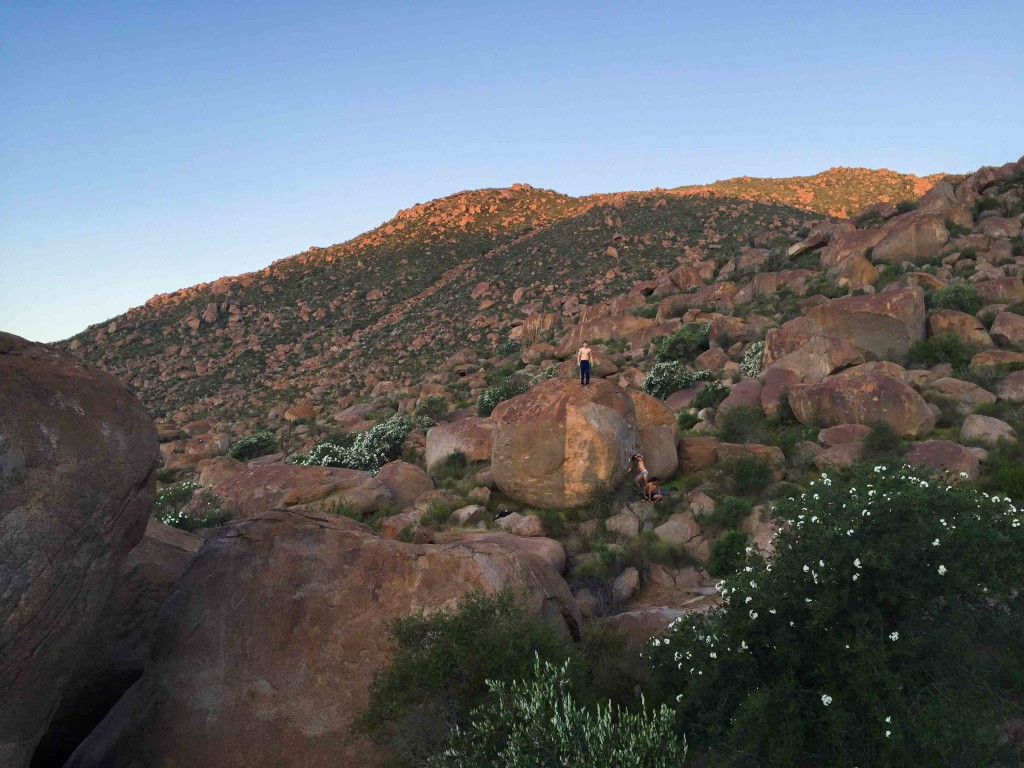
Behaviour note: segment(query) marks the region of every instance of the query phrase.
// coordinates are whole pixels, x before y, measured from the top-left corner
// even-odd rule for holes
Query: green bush
[[[974,346],[968,344],[959,337],[953,334],[941,334],[914,342],[908,352],[908,359],[912,362],[930,366],[945,363],[951,364],[956,371],[962,371],[966,369],[977,350]]]
[[[434,423],[422,417],[411,417],[402,415],[393,417],[362,432],[325,439],[313,446],[308,455],[294,455],[288,459],[293,463],[303,465],[340,467],[375,472],[384,464],[397,459],[401,453],[406,438],[413,429],[425,429]]]
[[[906,200],[899,202],[896,206],[896,211],[897,215],[901,215],[917,209],[919,202],[916,200]]]
[[[906,469],[860,465],[845,482],[823,476],[801,497],[782,501],[775,511],[786,524],[776,539],[773,559],[749,556],[742,570],[722,583],[724,607],[703,617],[692,615],[674,624],[666,640],[654,639],[650,648],[656,684],[664,700],[678,703],[678,722],[696,744],[713,748],[722,765],[780,767],[803,766],[1006,766],[1020,764],[1007,747],[999,744],[997,728],[1006,717],[1019,717],[1024,685],[1024,602],[1019,588],[1024,578],[1024,529],[1019,511],[1006,499],[939,482]]]
[[[861,458],[866,461],[885,461],[898,464],[903,453],[903,440],[889,423],[882,421],[874,421],[869,424],[871,430],[864,439],[862,447]]]
[[[260,430],[240,440],[232,446],[227,452],[228,457],[244,462],[262,456],[274,453],[277,449],[277,441],[275,435],[270,430]]]
[[[654,342],[655,352],[659,360],[665,361],[676,360],[691,360],[709,348],[710,323],[704,322],[702,323],[688,323],[670,335],[657,337]]]
[[[1016,444],[1001,440],[990,452],[988,457],[982,466],[982,473],[979,479],[979,487],[984,490],[1006,495],[1017,501],[1024,500],[1024,445],[1019,440]]]
[[[774,473],[771,465],[765,461],[754,456],[741,456],[720,463],[717,472],[719,484],[730,495],[755,499],[761,497],[774,480]]]
[[[725,400],[729,393],[729,388],[717,381],[708,381],[705,386],[696,394],[690,406],[698,410],[705,408],[715,408]]]
[[[484,418],[490,416],[496,406],[502,402],[524,393],[529,390],[529,383],[523,376],[510,376],[499,383],[484,390],[479,396],[477,402],[477,413]]]
[[[957,283],[927,293],[925,297],[928,310],[950,309],[974,315],[979,311],[984,304],[984,300],[975,285],[970,283]]]
[[[757,341],[750,344],[745,350],[740,366],[741,373],[748,378],[754,378],[761,374],[764,366],[763,363],[765,347],[765,341]]]
[[[687,410],[680,410],[677,414],[677,423],[681,432],[685,432],[693,428],[700,420],[696,414]]]
[[[508,685],[500,681],[488,682],[490,693],[487,701],[472,713],[469,726],[455,729],[449,748],[429,761],[431,768],[593,768],[597,766],[634,766],[638,768],[676,768],[685,762],[686,742],[675,735],[672,711],[664,705],[652,712],[620,710],[610,703],[590,709],[573,694],[569,660],[558,666],[542,660],[538,656],[531,675]]]
[[[192,481],[183,481],[158,490],[154,504],[153,517],[163,523],[190,532],[205,528],[217,527],[231,518],[231,513],[221,508],[220,500],[210,491],[200,491],[200,496],[195,498],[195,493],[202,487]]]
[[[354,733],[367,736],[380,748],[390,766],[425,766],[429,757],[446,749],[453,727],[468,728],[470,712],[484,702],[488,690],[486,681],[507,681],[528,677],[536,658],[561,664],[569,658],[571,652],[551,627],[529,618],[511,592],[494,595],[470,593],[454,613],[418,614],[396,620],[388,630],[394,651],[391,663],[376,675],[370,687],[368,707],[355,719]]]
[[[713,512],[706,518],[709,523],[721,529],[736,529],[749,517],[753,510],[753,504],[750,500],[733,496],[723,496],[717,500]]]
[[[694,386],[699,381],[715,381],[716,377],[713,372],[705,370],[696,371],[684,368],[680,362],[676,361],[656,363],[645,376],[641,385],[642,390],[656,398],[664,400],[676,391]]]
[[[769,430],[768,420],[761,407],[738,405],[718,414],[716,420],[721,441],[731,443],[765,443],[767,439]]]
[[[708,564],[708,572],[713,576],[721,578],[737,573],[745,565],[748,536],[743,531],[733,530],[727,532],[723,537],[713,543]]]
[[[448,411],[448,401],[444,396],[438,395],[431,395],[422,399],[417,405],[414,410],[413,415],[417,417],[424,417],[436,422],[445,416]]]
[[[658,304],[647,304],[633,308],[631,315],[648,319],[652,319],[656,317],[658,308]]]

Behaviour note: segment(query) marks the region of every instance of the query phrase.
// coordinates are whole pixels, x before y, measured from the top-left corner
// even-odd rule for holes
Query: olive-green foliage
[[[733,496],[722,496],[717,501],[711,514],[702,519],[702,523],[706,520],[710,525],[722,529],[736,529],[749,517],[753,510],[753,504],[749,499]]]
[[[729,393],[729,389],[717,381],[708,381],[705,385],[695,396],[691,404],[692,407],[698,410],[709,407],[714,408],[724,401]]]
[[[709,339],[710,325],[706,323],[687,323],[680,329],[667,336],[660,336],[655,339],[655,351],[658,359],[664,361],[677,360],[690,361],[701,353],[709,348]]]
[[[960,337],[953,334],[941,334],[914,342],[908,352],[908,359],[912,362],[919,363],[930,366],[942,363],[948,363],[952,365],[955,371],[962,371],[966,369],[977,350],[974,346],[968,344]]]
[[[628,642],[622,633],[599,623],[593,623],[586,627],[581,650],[587,672],[587,681],[592,697],[599,701],[612,701],[615,705],[631,707],[639,705],[640,696],[649,684],[650,670],[642,655],[642,649]]]
[[[720,578],[734,574],[743,567],[746,557],[745,550],[747,546],[748,538],[744,532],[736,530],[726,532],[724,536],[713,543],[708,564],[708,572],[713,576]]]
[[[657,315],[658,304],[646,304],[641,306],[636,307],[632,310],[632,314],[635,316],[652,319]]]
[[[261,430],[246,437],[234,444],[227,452],[228,457],[244,462],[257,457],[274,453],[277,449],[277,441],[273,433],[268,430]]]
[[[184,481],[160,489],[157,493],[154,505],[153,517],[167,525],[188,531],[217,527],[230,519],[232,515],[229,510],[223,509],[220,500],[209,490],[200,490],[200,486],[192,481]],[[200,495],[194,496],[198,490]]]
[[[417,405],[414,410],[414,416],[421,417],[426,417],[436,422],[446,415],[448,411],[448,401],[444,396],[438,395],[431,395],[422,399]]]
[[[496,406],[502,402],[525,392],[529,390],[529,382],[525,377],[512,375],[493,386],[487,388],[479,396],[477,402],[477,410],[479,415],[483,417],[490,416]]]
[[[704,617],[690,615],[675,625],[668,640],[650,647],[655,682],[665,700],[678,708],[679,726],[696,745],[713,748],[719,765],[779,767],[807,766],[899,768],[1021,765],[1011,746],[999,743],[999,728],[1006,717],[1020,717],[1024,686],[1024,596],[1024,528],[1019,511],[1004,498],[987,497],[967,487],[952,487],[932,476],[888,466],[867,464],[854,469],[848,479],[820,478],[800,499],[781,501],[774,511],[786,523],[776,540],[773,558],[748,557],[743,570],[724,580],[725,607]]]
[[[594,576],[605,579],[613,579],[628,567],[634,567],[646,578],[651,565],[663,565],[675,567],[683,567],[699,564],[698,560],[683,547],[673,545],[661,539],[652,531],[643,531],[635,538],[630,540],[622,546],[599,542],[592,546],[593,558],[576,573],[581,576]]]
[[[719,463],[717,472],[718,484],[729,494],[754,499],[761,497],[774,480],[773,470],[770,464],[754,456],[742,456]]]
[[[957,283],[927,293],[925,297],[928,310],[950,309],[974,315],[980,310],[984,303],[983,299],[976,286],[970,283]]]
[[[738,405],[718,414],[716,421],[721,441],[731,443],[759,443],[763,444],[767,442],[769,431],[768,419],[760,407]]]
[[[436,487],[444,485],[450,480],[458,481],[462,480],[474,471],[475,467],[471,464],[463,452],[457,451],[449,456],[431,472],[431,478]]]
[[[456,729],[449,749],[431,759],[429,765],[438,768],[591,768],[597,766],[633,766],[637,768],[676,768],[684,763],[686,756],[685,740],[675,736],[672,710],[663,705],[652,712],[622,710],[607,702],[591,709],[574,694],[569,660],[560,665],[542,662],[538,657],[531,675],[509,685],[499,681],[489,682],[490,694],[484,704],[472,712],[469,727]]]
[[[688,410],[680,410],[677,414],[677,423],[681,432],[686,432],[695,426],[700,420],[696,414]]]
[[[1008,496],[1016,503],[1024,502],[1024,442],[1011,443],[1007,441],[1000,441],[990,452],[988,457],[982,466],[982,473],[977,484],[984,490]]]
[[[470,712],[485,701],[487,694],[486,680],[507,681],[527,678],[536,658],[562,664],[572,652],[549,626],[529,618],[510,591],[494,595],[470,593],[454,612],[415,615],[395,620],[388,631],[395,651],[391,663],[376,675],[371,685],[368,706],[356,719],[353,732],[370,737],[381,750],[389,766],[425,766],[429,757],[446,748],[453,727],[468,727]],[[574,682],[579,690],[583,681]]]
[[[861,457],[866,461],[898,463],[903,452],[903,441],[890,424],[883,421],[874,421],[869,424],[871,430],[863,441]]]

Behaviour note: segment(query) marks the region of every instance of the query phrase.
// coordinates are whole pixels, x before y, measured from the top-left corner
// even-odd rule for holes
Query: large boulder
[[[143,536],[154,498],[158,443],[156,428],[138,400],[114,378],[53,349],[0,332],[0,654],[0,764],[8,768],[28,767],[33,752],[61,701],[63,687],[73,684],[83,661],[82,647],[94,633],[111,589],[117,584],[120,564]]]
[[[461,452],[469,462],[483,462],[490,461],[493,447],[493,438],[496,425],[491,419],[476,417],[469,417],[453,422],[439,424],[429,429],[426,436],[425,460],[428,472],[434,472],[452,455]]]
[[[197,554],[203,541],[200,536],[173,528],[151,518],[141,542],[132,550],[119,569],[117,583],[104,608],[96,632],[83,647],[81,653],[83,664],[74,681],[63,689],[61,704],[34,755],[33,765],[63,765],[77,746],[103,718],[107,712],[140,676],[148,659],[156,626],[157,613],[176,582]]]
[[[936,255],[949,240],[949,232],[945,224],[944,214],[922,213],[914,212],[891,220],[886,229],[886,235],[872,250],[871,257],[873,261],[897,264],[906,261],[919,263]]]
[[[978,478],[979,470],[979,459],[973,451],[953,441],[941,439],[926,441],[916,446],[905,455],[905,461],[912,467],[924,466],[939,470],[945,470],[951,479],[965,478],[972,481]]]
[[[944,335],[954,335],[960,338],[969,345],[981,348],[989,348],[993,346],[993,340],[982,324],[975,316],[954,310],[945,309],[936,311],[929,315],[927,321],[929,336]]]
[[[645,393],[630,389],[628,393],[632,400],[636,414],[637,434],[637,448],[644,456],[646,466],[652,476],[665,479],[672,476],[678,469],[677,443],[679,432],[678,423],[674,412],[660,400]]]
[[[390,656],[387,627],[394,619],[422,611],[451,610],[472,590],[491,592],[510,588],[530,614],[549,620],[567,634],[579,636],[580,616],[566,584],[544,560],[491,542],[458,542],[439,546],[406,544],[382,539],[348,519],[308,512],[276,511],[228,527],[207,542],[164,606],[152,659],[144,674],[70,759],[68,768],[123,768],[155,765],[230,768],[289,765],[317,768],[381,765],[380,757],[370,744],[349,735],[353,716],[367,704],[369,682]]]
[[[809,317],[800,317],[786,323],[781,327],[769,330],[766,336],[764,356],[766,387],[770,370],[786,370],[794,373],[798,381],[806,383],[816,383],[835,371],[865,362],[865,351],[843,337],[824,334],[819,324]],[[773,396],[777,401],[778,391],[775,387]],[[787,380],[786,387],[792,383]]]
[[[394,504],[401,508],[411,506],[415,500],[424,493],[435,490],[434,485],[430,478],[423,470],[416,466],[402,461],[394,461],[385,465],[378,471],[376,478],[387,487],[392,497]]]
[[[526,393],[499,404],[491,415],[497,426],[492,457],[492,471],[496,485],[509,496],[536,507],[563,508],[581,505],[591,500],[596,492],[615,485],[625,477],[637,440],[636,412],[630,393],[605,380],[595,380],[586,388],[573,381],[548,380]]]
[[[393,502],[392,494],[381,480],[364,471],[331,467],[280,464],[253,468],[230,476],[213,487],[213,492],[225,508],[243,517],[251,517],[276,508],[302,505],[325,506],[340,504],[346,505],[356,514],[367,514]]]
[[[808,310],[807,317],[819,326],[823,335],[844,339],[877,359],[904,356],[914,342],[924,338],[926,321],[923,291],[915,288],[897,288],[879,293],[838,298]]]
[[[800,423],[827,426],[851,423],[865,424],[875,421],[886,421],[900,436],[921,437],[934,428],[935,416],[925,400],[912,388],[899,379],[881,372],[854,377],[832,377],[818,384],[797,386],[789,390],[789,403]]]

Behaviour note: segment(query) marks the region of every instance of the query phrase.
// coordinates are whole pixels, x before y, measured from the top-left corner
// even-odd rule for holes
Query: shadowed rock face
[[[574,635],[579,633],[580,616],[568,587],[543,559],[489,542],[461,542],[442,545],[411,545],[383,539],[351,520],[328,515],[279,510],[225,528],[207,542],[164,606],[150,664],[141,678],[69,760],[68,768],[150,766],[240,768],[258,765],[318,768],[379,765],[378,758],[370,744],[349,740],[352,716],[366,704],[371,676],[389,659],[387,624],[401,615],[454,608],[469,590],[514,590],[533,614],[547,617]]]
[[[602,487],[615,484],[625,476],[637,439],[637,422],[634,404],[626,390],[606,381],[593,380],[587,388],[574,381],[550,380],[526,393],[499,404],[491,416],[498,425],[495,435],[492,462],[495,482],[506,494],[534,506],[564,508],[586,503]]]
[[[60,700],[62,687],[73,682],[83,645],[92,634],[116,578],[118,566],[143,535],[153,501],[158,444],[155,426],[134,396],[115,379],[50,348],[0,332],[0,652],[0,765],[10,768],[26,767]]]

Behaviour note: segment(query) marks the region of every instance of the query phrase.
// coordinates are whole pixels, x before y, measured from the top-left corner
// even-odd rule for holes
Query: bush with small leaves
[[[866,464],[855,467],[845,481],[822,474],[802,495],[781,501],[774,512],[784,523],[774,543],[775,553],[769,561],[749,552],[743,567],[720,584],[724,605],[703,617],[692,614],[674,624],[666,637],[654,639],[649,650],[660,695],[678,707],[678,724],[698,745],[711,748],[722,765],[797,766],[1018,766],[1010,745],[1001,742],[998,729],[1007,717],[1019,717],[1024,687],[1024,599],[1024,515],[1005,497],[981,493],[902,467]]]
[[[740,366],[741,373],[748,378],[755,378],[761,374],[763,370],[763,364],[765,345],[765,341],[757,341],[749,344],[744,353]]]
[[[277,449],[277,439],[270,430],[261,430],[241,439],[230,448],[227,453],[228,457],[244,462],[257,457],[274,453]]]
[[[699,411],[704,408],[715,408],[725,400],[729,393],[729,388],[717,381],[708,381],[705,387],[698,392],[692,401],[691,406]]]
[[[930,366],[945,363],[951,364],[956,372],[962,372],[966,370],[978,348],[965,342],[962,338],[954,334],[939,334],[916,342],[908,350],[908,359],[912,362],[919,363]]]
[[[508,684],[498,681],[488,681],[490,693],[487,701],[471,714],[469,726],[455,729],[450,747],[430,760],[430,768],[537,768],[543,766],[563,768],[592,768],[596,766],[647,768],[676,768],[684,764],[687,752],[685,739],[675,736],[673,711],[664,705],[648,712],[642,699],[640,711],[621,710],[609,703],[590,709],[573,694],[569,660],[558,666],[538,658],[531,675]]]
[[[708,522],[715,526],[726,529],[736,529],[751,515],[754,505],[750,500],[733,496],[722,496],[716,503],[713,511],[707,518]]]
[[[927,293],[925,297],[928,310],[950,309],[975,315],[985,303],[983,298],[975,285],[970,283],[957,283]]]
[[[477,402],[477,411],[480,416],[485,417],[490,416],[496,406],[504,401],[528,391],[530,384],[528,380],[522,376],[512,375],[499,383],[484,390],[479,396]]]
[[[445,416],[448,411],[448,401],[444,396],[438,395],[431,395],[422,399],[416,406],[413,412],[414,416],[427,418],[436,422]]]
[[[743,531],[734,530],[726,532],[724,536],[713,543],[708,564],[708,572],[713,576],[720,578],[735,574],[744,566],[746,558],[745,550],[747,546],[748,536]]]
[[[665,361],[674,360],[691,360],[709,348],[710,323],[704,322],[688,323],[678,330],[669,335],[656,338],[654,344],[656,354],[659,360]]]
[[[375,472],[384,464],[397,458],[401,453],[405,439],[413,429],[426,429],[433,425],[433,421],[424,417],[411,417],[402,415],[393,417],[363,432],[356,433],[350,438],[325,440],[313,446],[308,455],[294,455],[288,460],[299,465],[331,466]]]
[[[719,484],[731,495],[752,498],[760,498],[774,481],[774,474],[771,464],[755,456],[740,456],[723,462],[718,465],[718,476]]]
[[[716,381],[716,376],[713,372],[706,370],[695,371],[684,367],[677,361],[656,363],[648,372],[641,383],[642,390],[656,398],[664,400],[676,391],[694,386],[699,381]]]

